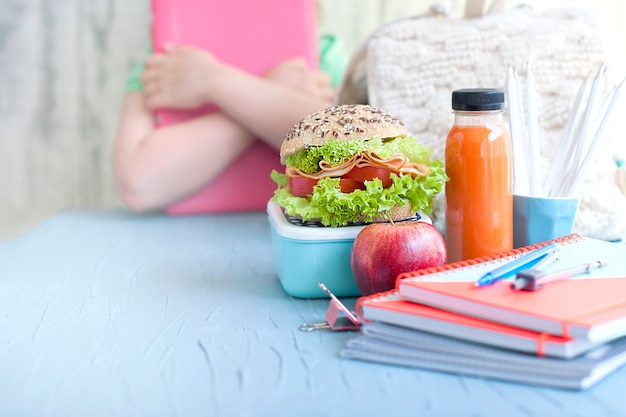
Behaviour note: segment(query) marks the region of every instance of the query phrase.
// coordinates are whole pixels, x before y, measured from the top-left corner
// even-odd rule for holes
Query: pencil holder
[[[513,194],[514,248],[535,244],[567,235],[572,232],[579,204],[579,198],[537,197]]]

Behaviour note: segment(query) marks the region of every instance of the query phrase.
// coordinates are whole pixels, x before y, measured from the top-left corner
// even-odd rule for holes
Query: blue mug
[[[568,235],[572,232],[579,204],[578,198],[542,197],[537,197],[521,195],[513,195],[514,247],[516,248],[535,244]]]

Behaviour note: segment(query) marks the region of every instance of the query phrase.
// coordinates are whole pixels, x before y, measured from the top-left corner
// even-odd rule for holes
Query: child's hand
[[[216,75],[221,69],[223,65],[209,53],[203,50],[184,46],[167,46],[163,53],[157,53],[152,55],[147,59],[141,79],[144,85],[144,92],[147,106],[152,110],[159,108],[195,108],[210,101],[211,83],[216,81]]]
[[[264,76],[267,79],[273,81],[301,92],[307,95],[320,99],[330,105],[333,101],[334,95],[334,91],[331,86],[331,80],[329,75],[323,72],[310,70],[303,58],[295,58],[281,62],[267,72]]]

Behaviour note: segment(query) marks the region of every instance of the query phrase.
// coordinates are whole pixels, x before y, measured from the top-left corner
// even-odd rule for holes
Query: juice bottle
[[[446,172],[450,179],[445,188],[446,200],[446,227],[445,231],[449,263],[489,255],[513,249],[512,153],[510,136],[503,120],[504,92],[494,89],[464,89],[454,91],[452,95],[452,103],[455,119],[446,141],[445,160]]]

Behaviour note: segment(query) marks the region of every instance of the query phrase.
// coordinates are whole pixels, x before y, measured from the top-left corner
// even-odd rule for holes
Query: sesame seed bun
[[[408,131],[400,120],[382,110],[367,105],[357,104],[355,105],[342,105],[327,108],[309,115],[296,124],[287,134],[281,146],[280,153],[281,161],[284,165],[288,156],[313,146],[319,146],[330,140],[334,140],[346,142],[352,140],[367,140],[378,134],[382,139],[408,135]]]

